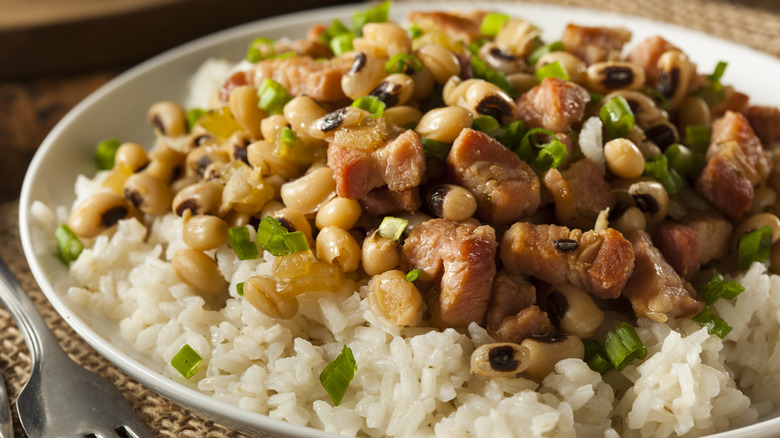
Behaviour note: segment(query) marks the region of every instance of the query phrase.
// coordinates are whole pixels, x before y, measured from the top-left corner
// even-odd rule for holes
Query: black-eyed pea
[[[595,92],[602,94],[606,94],[619,89],[627,89],[638,90],[645,84],[645,73],[643,69],[637,65],[629,62],[619,61],[606,61],[590,65],[587,70],[587,82],[588,88]]]
[[[663,121],[668,121],[668,115],[666,111],[658,107],[650,97],[639,91],[626,89],[622,89],[611,92],[601,100],[606,103],[615,97],[622,97],[626,100],[635,116],[637,124],[644,129],[657,124]]]
[[[645,128],[645,137],[663,150],[674,144],[679,143],[680,139],[676,126],[667,120],[661,120],[654,125]]]
[[[290,126],[285,115],[279,114],[275,114],[264,118],[261,122],[261,132],[262,138],[270,142],[273,142],[278,131],[286,127]]]
[[[346,74],[342,76],[341,84],[344,94],[353,100],[366,95],[378,85],[387,74],[384,69],[384,62],[380,59],[370,54],[362,52],[357,52],[351,68]]]
[[[496,44],[502,51],[510,53],[520,58],[525,58],[534,49],[537,39],[541,34],[541,30],[529,22],[518,18],[510,18],[501,28],[494,40]]]
[[[281,186],[281,200],[287,206],[303,212],[305,214],[313,213],[323,204],[335,196],[336,184],[333,174],[333,170],[330,167],[324,166],[315,169],[296,179],[286,183]]]
[[[223,244],[227,239],[228,225],[222,218],[211,215],[196,215],[191,217],[184,223],[182,231],[182,239],[190,248],[200,251],[205,251],[216,248]]]
[[[259,216],[261,219],[269,216],[273,217],[276,212],[284,208],[285,208],[284,204],[276,200],[268,201],[261,211]]]
[[[310,247],[314,247],[314,241],[312,235],[312,230],[311,225],[305,215],[299,210],[285,206],[284,208],[277,210],[271,214],[271,217],[277,220],[290,232],[301,231],[306,237]]]
[[[147,172],[143,171],[129,176],[123,186],[123,192],[124,196],[134,207],[138,208],[141,212],[152,215],[161,215],[169,211],[173,197],[173,193],[169,184],[154,177]]]
[[[187,154],[174,149],[170,147],[164,142],[160,142],[148,153],[150,160],[149,164],[143,170],[162,181],[170,182],[174,176],[180,171],[182,166],[185,162]]]
[[[384,102],[388,108],[405,104],[413,96],[414,88],[414,81],[409,75],[401,73],[396,73],[388,76],[373,89],[369,94]]]
[[[466,91],[463,102],[458,104],[463,106],[475,115],[485,115],[490,116],[502,123],[508,123],[517,119],[517,106],[512,98],[498,86],[486,81],[479,81],[469,86]]]
[[[690,126],[710,126],[712,119],[710,108],[706,101],[697,95],[689,94],[683,98],[677,112],[677,125],[679,132],[685,132],[686,128]]]
[[[332,226],[328,226],[321,229],[316,238],[316,254],[318,258],[331,264],[336,263],[340,266],[343,272],[351,272],[357,270],[360,264],[361,256],[361,249],[352,235],[340,227]]]
[[[255,139],[259,139],[262,137],[261,126],[261,121],[268,115],[265,111],[258,107],[259,99],[256,88],[248,85],[241,85],[232,89],[229,96],[228,105],[233,116],[240,126]]]
[[[525,71],[527,66],[524,60],[516,56],[510,52],[502,51],[495,43],[489,42],[481,47],[478,52],[478,57],[487,64],[487,66],[494,70],[502,73],[506,75]]]
[[[424,308],[422,295],[413,283],[405,279],[406,274],[402,271],[393,269],[374,276],[371,280],[369,288],[369,304],[372,310],[392,324],[398,326],[415,326],[421,321]]]
[[[732,246],[735,250],[740,239],[744,234],[766,227],[770,227],[772,230],[772,245],[780,241],[780,219],[774,214],[765,212],[753,215],[746,218],[734,229]]]
[[[618,213],[617,217],[610,219],[610,226],[625,235],[627,235],[634,231],[641,230],[645,230],[647,225],[647,220],[643,211],[635,206],[631,206]]]
[[[340,128],[347,128],[360,125],[369,114],[367,111],[354,107],[348,106],[334,111],[314,121],[309,128],[309,135],[315,138],[322,139],[326,139],[334,135],[336,130]]]
[[[587,65],[582,59],[571,53],[564,51],[555,51],[544,54],[540,57],[534,67],[535,71],[548,64],[559,62],[567,73],[571,81],[583,85],[587,84]]]
[[[374,231],[364,240],[361,250],[361,261],[364,271],[369,275],[376,275],[397,268],[401,261],[401,251],[399,247],[398,242],[392,239],[380,236],[378,232]]]
[[[447,143],[452,143],[464,128],[470,128],[472,124],[472,115],[468,110],[459,106],[447,106],[433,109],[424,114],[414,130],[422,137]]]
[[[544,307],[552,319],[557,321],[562,333],[576,336],[582,339],[592,337],[599,328],[604,319],[604,313],[600,310],[591,297],[584,289],[568,284],[554,285],[544,297]]]
[[[207,167],[215,163],[222,164],[226,163],[230,161],[229,153],[224,149],[218,146],[209,145],[211,146],[205,146],[194,149],[186,155],[185,164],[185,171],[187,175],[196,175],[203,176]]]
[[[471,217],[475,212],[477,208],[476,198],[470,191],[460,186],[452,184],[440,184],[433,188],[428,195],[426,200],[432,213],[439,217],[454,221],[463,221]]]
[[[412,43],[410,35],[405,29],[394,23],[390,22],[382,22],[380,23],[366,23],[362,29],[363,37],[355,39],[353,42],[356,50],[361,51],[371,51],[377,58],[389,58],[397,54],[409,54],[412,50]]]
[[[439,84],[445,84],[450,77],[459,75],[461,69],[459,61],[453,52],[439,44],[428,44],[419,48],[415,54],[422,64],[431,74],[435,82]]]
[[[619,138],[608,141],[604,146],[604,152],[607,166],[612,173],[617,176],[623,178],[635,178],[641,176],[644,171],[645,160],[639,148],[630,140],[623,138]]]
[[[512,86],[518,91],[518,93],[522,94],[530,90],[535,86],[539,84],[539,80],[534,74],[524,73],[513,73],[515,74],[508,75],[507,79]]]
[[[152,104],[147,113],[147,120],[154,128],[156,133],[161,136],[174,137],[183,136],[189,132],[186,112],[182,106],[172,101],[162,101]]]
[[[631,184],[628,189],[628,193],[632,196],[637,207],[644,212],[649,223],[659,223],[667,216],[669,205],[669,197],[667,191],[659,182],[655,181],[642,180]]]
[[[535,379],[542,379],[552,372],[558,362],[565,359],[574,358],[583,359],[584,355],[584,345],[582,341],[579,337],[572,335],[564,335],[564,336],[537,338],[532,337],[524,339],[520,345],[529,350],[528,367],[524,372]]]
[[[229,137],[226,142],[222,144],[222,149],[226,151],[230,160],[234,162],[242,162],[248,164],[248,158],[247,149],[253,138],[246,132],[242,131],[238,131]]]
[[[254,307],[268,317],[280,319],[288,319],[293,317],[298,311],[298,303],[297,298],[293,295],[282,295],[277,291],[276,282],[270,278],[258,276],[252,276],[244,282],[243,290],[245,299]]]
[[[145,149],[137,143],[128,142],[120,145],[115,154],[115,167],[125,167],[135,172],[147,165],[151,161]]]
[[[171,263],[174,270],[180,279],[195,289],[207,295],[215,295],[226,290],[228,284],[219,269],[217,262],[211,257],[202,252],[191,249],[184,249],[176,252],[172,258]]]
[[[328,112],[315,100],[309,96],[301,95],[294,98],[287,103],[284,108],[284,119],[288,122],[291,128],[295,131],[296,135],[304,139],[311,139],[309,132],[309,128],[312,123],[318,119],[325,116]],[[273,136],[264,138],[271,139],[275,138],[276,132],[282,125],[276,122]]]
[[[690,62],[685,54],[678,50],[674,49],[663,53],[658,59],[657,63],[658,77],[656,85],[656,90],[667,99],[669,110],[676,110],[680,105],[687,94],[693,69]]]
[[[457,76],[452,76],[447,80],[442,89],[442,98],[445,104],[449,106],[456,106],[465,100],[467,90],[473,85],[482,81],[481,79],[468,79],[464,80]]]
[[[331,226],[335,226],[345,230],[349,230],[354,227],[361,216],[362,210],[360,203],[356,200],[337,196],[329,200],[319,208],[315,217],[315,224],[317,228],[321,230],[326,227]]]
[[[512,377],[519,373],[526,371],[530,363],[529,357],[530,355],[528,348],[518,344],[506,342],[496,342],[498,343],[484,344],[476,348],[471,356],[470,363],[470,373],[488,377]]]
[[[274,153],[275,146],[273,142],[264,140],[252,142],[247,148],[247,159],[249,164],[254,168],[259,168],[263,176],[279,175],[285,178],[293,178],[302,174],[305,169],[303,166],[290,160],[282,159]]]
[[[384,111],[383,116],[387,124],[399,127],[406,127],[409,125],[416,125],[423,116],[422,112],[418,109],[411,106],[402,105],[388,108]]]
[[[192,214],[213,214],[217,212],[221,203],[223,185],[215,181],[202,181],[195,184],[189,185],[178,192],[174,197],[172,204],[172,211],[181,217],[186,210],[191,210]]]
[[[423,67],[420,71],[414,72],[411,76],[414,82],[413,96],[414,100],[422,100],[430,96],[434,88],[435,83],[434,78],[430,71]]]
[[[72,211],[68,221],[68,225],[75,234],[80,237],[89,238],[95,237],[104,231],[113,226],[120,220],[129,217],[131,213],[131,208],[127,201],[121,196],[112,192],[102,192],[91,196],[78,203]]]

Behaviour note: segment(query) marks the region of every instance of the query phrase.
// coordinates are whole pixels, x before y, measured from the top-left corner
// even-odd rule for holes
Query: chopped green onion
[[[121,144],[118,139],[107,139],[99,142],[95,151],[94,160],[99,170],[108,170],[113,168],[114,166],[115,155],[117,150]]]
[[[546,171],[552,168],[557,168],[566,160],[568,153],[566,146],[555,137],[551,141],[542,147],[537,156],[532,163],[535,168],[541,171]]]
[[[353,14],[352,20],[354,32],[358,35],[362,35],[362,29],[365,24],[373,22],[384,22],[388,21],[391,2],[387,0],[368,9],[363,11],[359,11]]]
[[[424,32],[417,23],[413,23],[409,26],[408,31],[412,39],[414,39],[418,38],[424,34]]]
[[[621,96],[617,96],[612,98],[601,107],[600,112],[600,117],[610,137],[615,138],[625,137],[630,133],[634,126],[635,122],[635,117],[628,103],[625,98]]]
[[[302,231],[295,231],[287,234],[282,238],[289,255],[297,252],[305,251],[309,249],[308,241],[305,235]]]
[[[709,106],[713,106],[723,102],[726,98],[725,91],[721,81],[723,75],[727,66],[727,62],[719,61],[713,72],[706,78],[710,81],[708,85],[697,90],[696,94],[706,101]]]
[[[719,82],[723,75],[728,64],[727,62],[723,61],[719,61],[716,66],[713,72],[707,78],[712,82]]]
[[[73,231],[70,229],[68,225],[63,224],[55,230],[55,236],[59,258],[66,264],[76,260],[83,250],[83,245]]]
[[[565,50],[563,43],[559,41],[556,41],[538,48],[529,55],[528,60],[530,66],[535,66],[539,59],[543,56],[547,54],[552,52],[561,51]]]
[[[228,228],[228,237],[230,246],[240,260],[251,260],[259,258],[259,251],[256,244],[251,239],[249,229],[245,226],[238,226]]]
[[[696,125],[694,126],[687,126],[686,131],[685,142],[694,152],[704,154],[709,147],[711,136],[711,131],[709,126],[703,125]]]
[[[275,41],[272,39],[264,37],[258,37],[251,42],[245,56],[246,60],[252,63],[256,63],[264,59],[272,58],[276,55],[275,50]]]
[[[490,135],[494,137],[493,133],[500,129],[501,127],[498,121],[494,117],[485,115],[474,118],[472,122],[472,129],[474,129]]]
[[[747,269],[754,261],[763,262],[769,259],[772,245],[772,229],[769,225],[744,234],[740,237],[738,247],[738,266],[740,270]]]
[[[441,160],[445,160],[451,148],[451,144],[426,138],[421,138],[421,142],[423,147],[423,150],[426,156]]]
[[[472,56],[471,61],[472,74],[476,78],[485,80],[499,87],[511,97],[515,97],[519,96],[519,92],[511,84],[503,73],[497,71],[489,68],[486,63],[476,56]]]
[[[400,239],[405,229],[409,222],[407,219],[389,216],[383,218],[378,229],[378,232],[381,237],[388,238],[396,241]]]
[[[394,55],[386,62],[384,67],[385,71],[390,74],[399,73],[409,74],[420,71],[422,68],[421,62],[415,57],[408,54],[400,53],[395,55]]]
[[[297,137],[295,133],[292,129],[288,127],[284,127],[280,133],[280,139],[282,143],[286,146],[290,148],[294,148],[297,143]]]
[[[284,105],[291,100],[291,96],[287,92],[286,88],[279,83],[269,78],[265,78],[262,83],[258,91],[259,102],[258,103],[258,107],[272,114],[282,114]]]
[[[566,81],[570,79],[569,75],[563,66],[560,61],[556,61],[545,65],[536,70],[535,74],[537,78],[541,81],[549,77],[560,79]]]
[[[481,48],[491,40],[487,38],[476,38],[469,44],[468,49],[471,54],[475,56],[477,56]]]
[[[525,127],[522,120],[517,120],[517,121],[501,126],[501,132],[496,135],[498,141],[508,148],[512,149],[519,146],[525,133]]]
[[[665,110],[669,110],[670,106],[669,99],[662,93],[658,90],[649,86],[645,86],[639,89],[641,92],[649,97],[660,107]]]
[[[405,281],[413,282],[417,280],[421,276],[423,272],[422,269],[417,268],[408,272],[405,277]]]
[[[592,370],[603,374],[613,368],[612,366],[605,356],[603,348],[599,342],[595,340],[589,340],[584,343],[585,351],[584,360]]]
[[[483,18],[481,23],[480,30],[481,34],[486,36],[493,37],[497,35],[501,29],[510,18],[508,15],[499,13],[487,13]]]
[[[639,338],[633,326],[625,322],[621,322],[614,328],[608,332],[603,343],[605,354],[609,361],[616,370],[622,371],[629,362],[635,359],[641,359],[645,358],[647,354],[647,350]]]
[[[189,344],[185,344],[173,358],[171,361],[171,365],[181,374],[187,379],[189,379],[197,373],[202,363],[203,359]]]
[[[669,167],[675,170],[680,175],[688,175],[694,164],[694,154],[688,147],[678,144],[673,144],[664,151],[664,154],[667,158]]]
[[[277,220],[267,215],[258,225],[257,230],[257,244],[262,248],[275,256],[282,256],[309,249],[308,242],[304,234],[300,231],[291,232]]]
[[[598,104],[599,103],[603,100],[604,96],[603,95],[598,93],[591,92],[589,93],[590,97],[590,103]]]
[[[568,152],[564,144],[558,140],[557,136],[551,131],[541,128],[534,128],[525,133],[518,147],[512,150],[517,154],[525,161],[534,165],[538,170],[543,171],[557,167],[564,162],[567,156]],[[551,139],[546,143],[541,143],[538,137],[544,136]],[[542,149],[537,154],[533,148]]]
[[[675,194],[680,191],[684,184],[684,181],[674,168],[669,168],[668,159],[665,155],[661,154],[649,158],[645,161],[645,165],[643,175],[651,177],[655,179],[661,183],[669,194]]]
[[[344,53],[354,50],[353,41],[355,36],[352,32],[347,32],[335,36],[330,40],[329,45],[331,50],[335,56],[339,56]]]
[[[244,282],[241,282],[236,284],[236,289],[237,293],[239,296],[243,296],[244,294]]]
[[[706,283],[700,287],[699,294],[702,299],[707,305],[711,305],[720,298],[728,299],[732,299],[745,290],[745,287],[738,282],[734,281],[726,281],[721,274],[717,274]]]
[[[193,108],[188,110],[186,116],[187,116],[188,126],[191,130],[194,127],[200,118],[202,116],[208,113],[208,111],[200,108]]]
[[[706,328],[709,334],[713,334],[722,339],[731,332],[733,328],[729,325],[723,319],[713,312],[709,306],[705,306],[701,312],[691,317],[691,319]]]
[[[327,365],[319,376],[321,384],[326,390],[335,406],[339,405],[345,393],[357,370],[357,365],[351,350],[345,344],[339,356]]]
[[[386,107],[386,104],[378,98],[374,96],[362,96],[357,99],[353,102],[351,106],[362,109],[370,113],[370,117],[373,118],[381,117]]]
[[[318,37],[321,42],[329,45],[332,39],[339,35],[350,33],[349,29],[338,19],[334,19],[328,29],[321,33]]]

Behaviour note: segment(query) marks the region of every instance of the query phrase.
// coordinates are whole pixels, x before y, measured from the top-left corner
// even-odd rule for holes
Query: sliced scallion
[[[555,78],[566,81],[570,79],[570,78],[566,70],[563,66],[560,61],[556,61],[545,65],[536,70],[535,74],[538,80],[542,81],[547,78]]]
[[[475,56],[477,56],[479,51],[483,46],[489,42],[490,42],[490,38],[476,38],[469,44],[468,49],[471,54]]]
[[[694,155],[690,148],[676,143],[669,146],[664,152],[664,154],[667,158],[669,167],[681,175],[688,175],[694,164]]]
[[[725,90],[721,82],[721,79],[727,66],[727,62],[719,61],[713,72],[707,78],[709,82],[707,86],[700,88],[695,93],[704,100],[709,106],[713,106],[725,101],[726,97]]]
[[[510,17],[508,15],[499,13],[488,13],[483,17],[480,28],[480,33],[485,36],[492,37],[496,36],[504,25],[508,21]]]
[[[358,35],[362,35],[362,29],[365,24],[373,22],[387,22],[389,19],[389,13],[391,2],[387,0],[372,7],[366,10],[355,12],[352,18],[353,30]]]
[[[422,274],[423,270],[418,268],[408,272],[405,277],[405,281],[413,282],[417,280]]]
[[[171,361],[171,365],[183,376],[188,379],[195,375],[198,371],[202,363],[203,359],[189,344],[185,344],[173,358]]]
[[[407,29],[412,39],[414,39],[418,38],[424,34],[424,32],[417,23],[412,23]]]
[[[740,270],[748,269],[752,263],[756,261],[761,262],[768,260],[771,252],[772,242],[772,229],[769,225],[761,228],[744,234],[740,237],[738,247],[738,266]]]
[[[723,319],[713,312],[709,306],[705,306],[703,310],[690,319],[698,323],[707,329],[708,333],[713,334],[722,339],[731,332],[733,328],[728,324]]]
[[[256,244],[251,239],[249,229],[245,226],[238,226],[228,228],[228,237],[230,246],[240,260],[251,260],[259,258],[259,251]]]
[[[517,154],[525,161],[534,165],[538,170],[543,171],[557,167],[564,162],[568,154],[568,152],[564,144],[558,140],[557,136],[551,131],[541,128],[533,128],[525,133],[518,147],[512,150]],[[541,139],[543,138],[549,139],[545,144]],[[541,149],[537,153],[534,148]]]
[[[297,137],[295,133],[292,129],[288,127],[284,127],[280,133],[280,140],[286,147],[291,148],[295,148],[297,141]]]
[[[495,132],[501,128],[499,122],[494,118],[490,116],[485,115],[474,118],[472,122],[472,129],[480,131],[493,136]]]
[[[272,114],[281,114],[283,110],[284,105],[291,100],[291,97],[284,86],[270,78],[265,78],[258,90],[258,96],[259,98],[258,107]]]
[[[236,291],[239,296],[243,296],[244,294],[244,282],[241,282],[236,284]]]
[[[284,243],[286,248],[287,248],[288,254],[293,254],[297,252],[305,251],[309,249],[308,241],[305,235],[302,231],[295,231],[286,234],[283,238]]]
[[[543,56],[549,53],[559,51],[563,51],[564,47],[563,43],[559,41],[556,41],[549,44],[542,46],[535,50],[529,55],[528,60],[530,66],[535,66],[539,59]]]
[[[64,223],[55,230],[55,237],[57,245],[58,256],[65,264],[69,264],[77,259],[83,250],[83,245],[73,231]]]
[[[335,36],[330,40],[329,45],[331,50],[335,56],[339,56],[354,49],[353,42],[355,36],[352,32],[347,32]]]
[[[273,58],[275,55],[275,40],[265,37],[258,37],[251,42],[245,56],[246,60],[252,63],[256,63],[264,59]]]
[[[625,137],[630,133],[634,126],[635,122],[635,116],[628,103],[625,98],[621,96],[617,96],[612,98],[601,107],[600,112],[600,117],[610,137],[615,138]]]
[[[614,368],[619,371],[623,370],[628,363],[635,359],[642,359],[646,357],[647,353],[647,349],[642,343],[637,334],[634,327],[625,322],[621,322],[614,328],[608,332],[604,340],[603,345],[604,351],[607,358]]]
[[[386,103],[374,96],[362,96],[357,99],[353,102],[351,106],[362,109],[370,113],[370,117],[374,118],[381,117],[386,107]]]
[[[685,142],[694,152],[704,154],[709,147],[711,136],[711,131],[709,126],[703,125],[694,125],[692,126],[687,126],[686,131]]]
[[[684,182],[678,172],[674,169],[669,167],[668,158],[662,154],[651,157],[646,160],[643,175],[651,177],[655,179],[661,183],[669,194],[676,194],[682,189]]]
[[[378,232],[381,237],[388,238],[396,241],[400,239],[409,221],[406,219],[390,216],[383,217],[383,219],[378,228]]]
[[[323,32],[318,37],[321,42],[329,45],[331,40],[336,36],[350,32],[346,25],[338,19],[334,19],[329,27]]]
[[[118,139],[113,138],[111,139],[107,139],[100,141],[97,145],[94,156],[95,162],[99,170],[108,170],[113,168],[114,166],[115,155],[117,150],[121,144]]]
[[[267,215],[258,225],[257,230],[257,245],[275,256],[282,256],[309,249],[308,241],[302,231],[291,232],[277,220]]]
[[[476,78],[485,80],[499,87],[511,97],[515,97],[519,96],[519,92],[511,84],[503,73],[497,71],[489,68],[486,63],[476,56],[472,56],[471,61],[472,74]]]
[[[189,128],[192,129],[196,124],[200,118],[202,116],[208,113],[208,111],[200,108],[192,108],[187,111],[187,119]]]
[[[585,352],[584,357],[585,361],[592,370],[603,374],[613,368],[611,364],[606,357],[602,346],[597,340],[589,340],[584,343]]]
[[[324,369],[319,377],[321,383],[327,392],[335,406],[339,405],[350,383],[354,377],[357,367],[355,359],[350,348],[345,345],[338,357],[329,363]]]
[[[386,62],[384,67],[385,71],[390,74],[399,73],[409,74],[420,71],[422,68],[421,62],[414,56],[407,54],[400,53],[394,55]]]
[[[744,286],[735,281],[726,281],[721,274],[717,274],[706,283],[699,288],[699,294],[702,299],[707,305],[711,305],[720,298],[728,299],[732,299],[745,290]]]
[[[540,171],[546,171],[552,168],[557,168],[566,160],[568,153],[567,147],[554,136],[551,141],[542,147],[537,156],[532,163],[534,167]]]
[[[423,147],[424,154],[428,157],[434,158],[440,160],[445,160],[451,148],[451,144],[426,138],[421,138],[421,142]]]

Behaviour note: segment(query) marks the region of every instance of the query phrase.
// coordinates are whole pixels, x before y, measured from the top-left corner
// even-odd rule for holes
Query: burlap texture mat
[[[159,437],[239,437],[246,436],[213,422],[164,398],[125,375],[85,343],[59,316],[47,301],[34,280],[22,252],[18,228],[18,202],[0,203],[0,254],[31,296],[63,347],[79,364],[108,378],[115,383],[134,407],[140,418]],[[780,57],[780,6],[774,0],[733,2],[712,0],[548,0],[552,4],[585,7],[633,15],[681,25],[749,46]],[[30,360],[28,351],[21,334],[5,310],[0,308],[0,366],[12,404],[30,374]],[[14,425],[16,436],[25,436],[18,421],[14,413]],[[570,22],[572,17],[561,17]]]

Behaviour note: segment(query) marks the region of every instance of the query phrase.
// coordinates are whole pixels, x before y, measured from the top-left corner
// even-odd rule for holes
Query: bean
[[[455,221],[461,221],[465,220],[473,215],[477,208],[476,200],[473,194],[463,187],[452,184],[440,184],[432,189],[427,198],[429,208],[436,216]]]
[[[644,171],[645,160],[640,150],[634,143],[627,139],[621,138],[611,140],[604,145],[604,152],[609,170],[618,177],[627,178],[633,178],[641,176]]]
[[[381,101],[385,103],[387,108],[405,104],[412,97],[414,90],[414,80],[409,76],[402,73],[398,73],[389,75],[368,94],[377,98]]]
[[[261,133],[264,140],[273,143],[278,131],[286,127],[290,126],[285,115],[279,114],[271,115],[265,118],[261,122]]]
[[[154,127],[155,131],[158,135],[170,137],[177,137],[187,134],[188,128],[186,112],[182,106],[172,101],[161,101],[150,106],[147,115],[147,121]]]
[[[668,101],[668,106],[670,110],[676,110],[680,105],[685,97],[688,93],[689,84],[692,72],[692,68],[687,56],[680,51],[675,49],[663,53],[658,59],[657,66],[659,75],[656,88]]]
[[[495,342],[497,343],[484,344],[476,348],[471,356],[470,363],[470,372],[476,374],[488,377],[512,377],[518,373],[525,371],[528,367],[530,363],[529,359],[530,353],[527,348],[518,344],[506,342]]]
[[[215,295],[225,290],[228,284],[220,271],[216,261],[212,258],[202,252],[191,249],[184,249],[176,252],[172,258],[171,263],[174,270],[180,279],[195,289],[207,295]]]
[[[416,55],[424,67],[429,70],[436,83],[444,85],[451,76],[460,75],[460,64],[456,56],[449,50],[438,44],[429,44],[423,46],[418,49]]]
[[[362,211],[360,203],[356,200],[336,196],[329,200],[318,209],[315,219],[315,224],[319,230],[329,226],[336,226],[345,230],[352,229],[360,218]]]
[[[278,292],[276,286],[276,282],[270,278],[258,276],[252,276],[244,282],[243,290],[245,299],[254,307],[267,316],[272,318],[283,319],[291,319],[298,311],[298,303],[297,298],[293,295],[283,295]]]
[[[281,198],[283,203],[287,206],[298,210],[306,214],[313,213],[323,204],[335,195],[336,184],[333,174],[333,170],[327,166],[323,166],[311,171],[301,177],[282,185],[281,190]]]
[[[393,125],[399,127],[405,127],[408,125],[412,124],[416,125],[422,117],[422,112],[415,107],[402,105],[389,108],[386,109],[383,114],[385,121],[388,125]]]
[[[131,212],[130,207],[126,200],[121,196],[114,193],[102,192],[91,196],[78,203],[71,213],[68,224],[72,231],[80,237],[91,238],[96,236],[114,225],[120,220],[129,217]]]
[[[584,356],[584,345],[582,341],[579,337],[572,335],[565,335],[560,337],[548,338],[526,338],[519,344],[529,350],[529,365],[525,372],[533,378],[542,379],[552,372],[555,366],[559,361],[570,358],[577,358],[582,359]]]
[[[496,85],[489,82],[480,80],[467,88],[464,98],[464,102],[459,104],[463,106],[473,114],[485,115],[490,116],[502,123],[508,123],[516,119],[517,109],[515,102],[509,95]]]
[[[228,225],[224,220],[219,217],[211,215],[195,215],[185,222],[183,227],[182,234],[183,241],[192,249],[200,251],[205,251],[216,248],[224,243],[227,239]]]
[[[117,150],[115,154],[115,167],[125,167],[134,172],[138,171],[149,163],[150,159],[145,149],[137,143],[123,143]]]
[[[585,290],[572,285],[555,285],[548,293],[545,298],[546,309],[552,318],[558,321],[559,328],[563,334],[571,334],[583,339],[591,337],[596,333],[604,319],[604,314]]]
[[[582,85],[587,84],[587,65],[582,59],[571,53],[564,51],[555,51],[542,55],[538,60],[534,67],[535,71],[546,65],[557,62],[564,68],[570,78],[571,81]]]
[[[173,192],[168,184],[154,177],[147,172],[142,171],[134,174],[128,177],[123,186],[123,193],[125,198],[134,206],[144,213],[152,215],[161,215],[169,211],[173,197]]]
[[[373,55],[379,58],[388,58],[398,54],[407,54],[412,52],[412,42],[409,33],[403,28],[392,22],[382,22],[380,23],[367,23],[362,27],[363,38],[358,38],[353,41],[356,50],[361,51],[371,51]]]
[[[384,64],[381,60],[374,56],[363,52],[357,52],[352,68],[342,77],[341,84],[343,92],[351,99],[356,99],[367,94],[378,85],[387,74],[384,70]]]
[[[526,71],[526,66],[525,61],[509,52],[502,51],[495,43],[490,42],[483,45],[478,52],[478,57],[488,65],[492,69],[506,75]]]
[[[310,247],[314,247],[314,241],[312,237],[312,229],[308,220],[302,212],[296,209],[288,207],[285,207],[274,212],[271,216],[277,220],[291,232],[297,231],[301,231],[306,237]]]
[[[620,89],[627,89],[638,90],[645,84],[645,74],[643,69],[637,65],[629,62],[619,61],[607,61],[593,64],[588,67],[587,72],[587,82],[588,88],[597,93],[606,94],[612,91]]]
[[[412,282],[406,281],[404,272],[397,270],[388,270],[372,278],[370,283],[369,304],[372,310],[396,326],[415,326],[422,320],[423,302],[422,295]]]
[[[712,118],[709,106],[701,97],[691,94],[683,98],[677,112],[677,125],[680,132],[684,132],[688,126],[710,126]]]
[[[447,106],[449,107],[436,108],[425,113],[415,128],[419,135],[426,138],[447,143],[452,143],[457,137],[463,129],[471,127],[472,121],[471,113],[467,109],[457,106]]]
[[[284,106],[284,117],[298,137],[307,142],[314,140],[309,134],[309,127],[318,119],[326,115],[327,111],[314,99],[306,95],[302,95],[294,98]],[[270,139],[275,138],[276,129],[273,136],[265,138]]]
[[[529,22],[518,18],[510,18],[501,28],[494,40],[496,44],[502,51],[510,53],[520,58],[525,58],[533,50],[535,41],[542,32]]]
[[[376,230],[366,238],[363,243],[362,248],[361,260],[364,271],[369,275],[377,275],[395,268],[401,263],[401,252],[397,242],[391,239],[380,236]]]
[[[172,204],[173,211],[178,215],[182,216],[186,210],[191,210],[193,214],[212,214],[217,213],[221,202],[223,187],[220,183],[212,181],[203,181],[186,187],[179,191],[174,197]]]
[[[274,154],[274,145],[271,141],[261,140],[251,143],[247,148],[247,156],[249,164],[254,168],[259,168],[263,176],[276,175],[280,175],[285,178],[294,178],[300,176],[304,170],[303,166],[292,161],[281,158]]]
[[[316,253],[318,258],[332,264],[336,262],[344,272],[351,272],[357,270],[361,259],[361,249],[352,235],[343,229],[335,226],[328,226],[321,229],[316,239]]]

